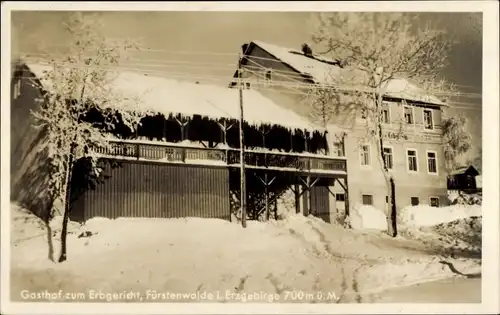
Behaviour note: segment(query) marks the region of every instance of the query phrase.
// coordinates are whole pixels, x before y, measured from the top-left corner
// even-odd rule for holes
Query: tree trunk
[[[397,236],[397,214],[396,210],[395,187],[394,179],[392,177],[390,180],[390,187],[391,185],[390,194],[391,207],[392,231],[392,236],[395,237]]]
[[[388,198],[387,199],[387,215],[388,235],[394,237],[397,235],[396,212],[395,193],[395,186],[394,179],[390,176],[386,170],[384,172],[384,176],[387,183]]]
[[[376,95],[375,102],[376,107],[375,118],[378,135],[379,156],[381,163],[383,173],[386,184],[388,194],[387,199],[387,203],[388,203],[386,212],[387,220],[387,229],[388,235],[394,237],[397,235],[396,220],[395,190],[395,185],[394,180],[390,174],[388,170],[387,162],[385,158],[384,151],[384,138],[382,126],[381,108],[383,100],[383,94],[379,87],[379,89]]]
[[[61,234],[61,251],[60,256],[58,261],[59,263],[64,262],[67,258],[67,227],[69,219],[71,187],[72,169],[73,159],[74,147],[72,144],[71,152],[68,158],[66,175],[64,185],[64,213]]]

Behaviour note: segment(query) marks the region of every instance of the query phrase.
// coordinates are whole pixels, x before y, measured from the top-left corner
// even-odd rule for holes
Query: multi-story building
[[[446,191],[447,191],[441,124],[443,110],[447,105],[436,97],[425,95],[422,89],[402,78],[389,81],[384,98],[385,107],[383,111],[384,151],[388,166],[395,183],[395,199],[398,210],[407,205],[428,204],[439,207],[447,203]],[[326,83],[332,76],[342,74],[339,61],[317,56],[306,50],[291,49],[256,41],[242,45],[241,77],[244,81],[246,88],[257,90],[280,105],[305,117],[309,116],[311,109],[307,104],[306,84]],[[343,106],[343,110],[336,112],[328,127],[330,135],[328,142],[330,155],[339,155],[347,157],[348,179],[348,200],[352,207],[358,204],[372,205],[380,209],[386,209],[388,202],[388,186],[384,177],[382,164],[374,137],[366,137],[366,123],[363,113],[355,108],[352,111]],[[333,204],[337,212],[342,211],[345,206],[345,196],[343,188],[335,186],[329,189],[335,193],[330,194],[330,210]],[[236,85],[238,76],[237,70],[231,85]]]
[[[347,175],[345,157],[327,157],[323,153],[326,142],[324,128],[315,128],[299,115],[276,104],[256,91],[245,91],[245,118],[241,125],[245,136],[245,150],[241,150],[240,139],[239,94],[237,90],[219,86],[157,77],[138,72],[117,71],[116,76],[110,83],[109,90],[121,98],[120,102],[96,104],[81,118],[97,126],[104,126],[104,114],[113,116],[114,128],[105,130],[108,146],[91,148],[99,159],[103,170],[98,180],[87,175],[90,168],[86,159],[78,159],[73,167],[70,189],[71,220],[84,221],[94,217],[197,217],[231,219],[238,209],[240,195],[246,196],[249,219],[277,217],[277,200],[287,187],[294,187],[296,212],[301,197],[309,194],[311,186],[326,187],[334,181],[344,181]],[[38,123],[30,113],[45,105],[47,93],[56,93],[46,73],[53,69],[48,64],[19,61],[14,66],[11,84],[11,198],[44,219],[48,219],[53,204],[49,194],[50,162],[46,130],[34,126]],[[132,110],[143,114],[137,129],[133,131],[124,122],[120,113]],[[241,194],[242,154],[244,158],[245,193]]]

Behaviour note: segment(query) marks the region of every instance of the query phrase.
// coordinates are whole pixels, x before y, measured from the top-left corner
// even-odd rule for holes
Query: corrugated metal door
[[[126,217],[165,218],[196,217],[229,219],[230,213],[229,202],[228,169],[224,168],[159,164],[139,162],[123,162],[121,166],[114,168],[106,167],[103,175],[107,178],[93,189],[87,191],[73,204],[72,217],[76,220],[87,220],[93,217],[105,217],[109,218]]]

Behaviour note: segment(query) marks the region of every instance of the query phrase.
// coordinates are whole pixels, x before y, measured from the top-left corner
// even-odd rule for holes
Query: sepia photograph
[[[454,304],[456,311],[498,312],[498,3],[490,1],[465,2],[455,8],[435,2],[419,9],[420,2],[406,2],[406,9],[375,2],[354,6],[340,2],[325,2],[317,8],[300,2],[254,3],[242,1],[240,10],[236,3],[185,3],[181,5],[125,3],[69,3],[56,10],[58,4],[2,2],[2,313],[13,314],[18,306],[26,313],[102,313],[120,304],[127,314],[178,307],[177,312],[221,312],[224,304],[236,312],[372,312],[380,310],[363,304],[381,306],[419,304],[425,313],[427,304]]]

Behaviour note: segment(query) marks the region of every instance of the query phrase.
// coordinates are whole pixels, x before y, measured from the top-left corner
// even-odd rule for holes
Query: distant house
[[[472,166],[465,166],[459,167],[450,173],[448,177],[448,190],[461,191],[467,193],[475,193],[482,190],[482,186],[481,177],[478,171]]]
[[[442,143],[443,131],[441,127],[442,113],[447,104],[432,95],[428,95],[420,88],[404,78],[396,78],[387,83],[384,99],[384,134],[385,140],[384,155],[395,180],[396,189],[395,200],[398,208],[411,204],[445,205],[448,201],[447,196],[447,184]],[[306,118],[310,115],[311,109],[307,104],[308,98],[303,84],[315,85],[324,83],[333,84],[334,79],[344,75],[344,69],[341,65],[341,61],[316,55],[309,49],[293,49],[258,41],[253,41],[242,45],[243,58],[241,62],[241,78],[247,86],[260,92],[280,105]],[[329,134],[328,143],[330,155],[346,157],[348,166],[348,200],[351,205],[358,204],[372,205],[380,209],[386,209],[388,202],[386,183],[379,163],[376,142],[364,141],[366,118],[358,108],[335,113],[327,128]],[[337,209],[331,211],[342,211],[344,195],[337,185],[334,189],[333,203]],[[237,70],[229,86],[236,87],[240,78]],[[403,129],[403,139],[397,141],[394,136]]]
[[[240,193],[239,92],[225,87],[180,81],[130,72],[120,72],[112,83],[113,89],[123,97],[123,103],[111,105],[147,113],[136,132],[132,132],[122,121],[116,109],[105,104],[96,104],[82,119],[100,125],[106,112],[113,114],[116,121],[114,129],[109,131],[109,148],[91,148],[100,158],[104,171],[99,181],[90,181],[85,175],[88,164],[86,160],[77,161],[74,167],[71,191],[71,219],[83,222],[93,217],[199,217],[229,219],[238,207]],[[290,186],[295,192],[296,211],[308,211],[312,198],[309,193],[312,185],[327,187],[347,177],[345,157],[325,156],[325,129],[315,127],[299,115],[278,105],[257,91],[247,89],[244,94],[244,133],[247,192],[250,220],[273,214],[272,204]],[[47,217],[52,201],[47,199],[48,154],[40,149],[46,140],[44,130],[36,129],[30,112],[43,104],[45,91],[50,93],[50,82],[41,79],[50,66],[18,62],[12,77],[11,119],[11,186],[12,198],[42,217]],[[130,102],[137,102],[136,107],[130,106]]]

